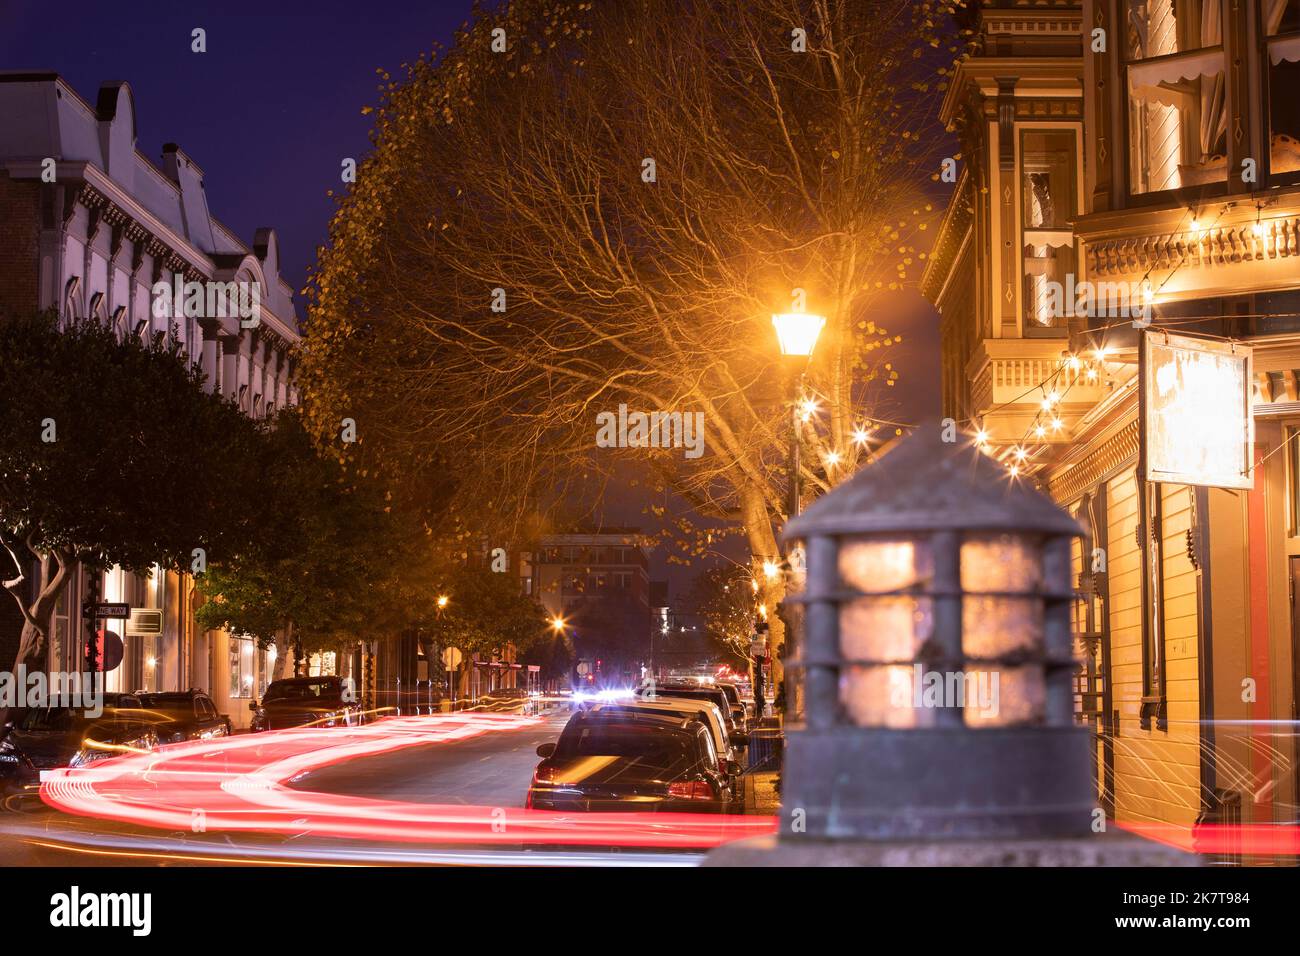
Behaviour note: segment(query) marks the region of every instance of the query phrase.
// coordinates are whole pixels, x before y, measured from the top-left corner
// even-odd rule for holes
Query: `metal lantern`
[[[937,423],[919,428],[871,466],[813,504],[786,528],[785,539],[805,543],[806,586],[790,600],[802,605],[806,638],[792,669],[802,673],[804,724],[789,730],[782,805],[788,814],[802,809],[803,824],[782,837],[882,839],[1068,836],[1087,834],[1094,803],[1087,729],[1074,722],[1071,623],[1071,542],[1083,529],[1050,499],[967,443],[944,442],[944,429]]]

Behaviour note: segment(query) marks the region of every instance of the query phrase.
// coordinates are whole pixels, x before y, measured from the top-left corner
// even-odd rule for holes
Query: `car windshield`
[[[582,724],[565,730],[558,743],[555,756],[561,759],[573,759],[583,757],[616,757],[632,759],[649,766],[668,768],[689,762],[691,739],[684,734],[666,731],[662,725],[654,724],[639,725],[628,723]]]
[[[186,695],[164,694],[146,694],[140,696],[140,706],[152,710],[193,712],[193,699]]]
[[[89,722],[83,711],[77,708],[51,708],[28,710],[17,724],[17,728],[24,731],[67,731],[84,728]]]
[[[264,698],[265,702],[286,701],[309,701],[339,696],[339,686],[336,682],[328,681],[311,682],[273,683],[268,689]]]

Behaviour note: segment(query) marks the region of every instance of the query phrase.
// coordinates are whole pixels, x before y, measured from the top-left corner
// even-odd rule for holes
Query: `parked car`
[[[717,682],[714,686],[723,691],[729,702],[731,711],[742,730],[748,729],[749,721],[749,713],[737,686],[729,682]]]
[[[733,802],[729,778],[720,768],[711,733],[700,720],[626,709],[607,711],[597,708],[573,714],[556,743],[541,744],[536,753],[542,758],[535,771],[525,804],[532,809],[593,812],[628,811],[667,812],[726,812]]]
[[[349,684],[339,676],[289,678],[273,681],[268,687],[261,702],[251,701],[250,708],[254,714],[251,727],[253,732],[306,726],[320,727],[357,726],[362,722],[361,708],[351,693]]]
[[[131,750],[154,750],[160,743],[155,722],[146,717],[135,695],[106,694],[103,712],[97,717],[87,716],[84,709],[71,707],[38,708],[24,711],[0,743],[0,791],[6,795],[34,792],[48,772],[55,769],[84,767]]]
[[[654,700],[666,698],[673,698],[708,701],[716,705],[727,718],[729,734],[738,735],[743,733],[744,721],[738,719],[725,692],[718,687],[679,683],[656,683],[643,685],[634,692],[637,698]]]
[[[590,710],[614,714],[621,710],[676,714],[683,718],[694,718],[703,721],[711,732],[721,768],[731,776],[740,772],[740,752],[746,742],[744,735],[734,736],[729,732],[726,718],[714,702],[708,701],[666,697],[654,700],[633,697],[628,699],[593,705]]]
[[[215,704],[208,695],[197,689],[182,692],[136,692],[139,701],[148,718],[156,721],[159,739],[164,743],[229,736],[234,732],[229,716],[218,713]]]

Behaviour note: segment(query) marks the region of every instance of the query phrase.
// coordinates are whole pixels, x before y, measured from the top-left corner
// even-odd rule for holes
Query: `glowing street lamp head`
[[[780,575],[780,566],[776,562],[768,560],[763,563],[763,570],[765,577],[769,580],[774,580]]]
[[[807,357],[811,355],[825,322],[825,317],[811,313],[794,312],[772,315],[772,322],[775,327],[782,355]]]
[[[438,608],[442,609],[446,607],[450,599],[445,595],[438,595],[436,602]]]
[[[559,632],[563,630],[566,622],[562,617],[557,615],[549,621],[550,625],[555,631]]]

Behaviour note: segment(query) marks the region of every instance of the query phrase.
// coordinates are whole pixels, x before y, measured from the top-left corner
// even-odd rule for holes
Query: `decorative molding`
[[[1084,458],[1063,473],[1049,480],[1048,485],[1052,497],[1059,502],[1070,502],[1082,495],[1085,491],[1118,472],[1133,466],[1138,459],[1139,445],[1138,421],[1135,415],[1130,422],[1087,454]]]

